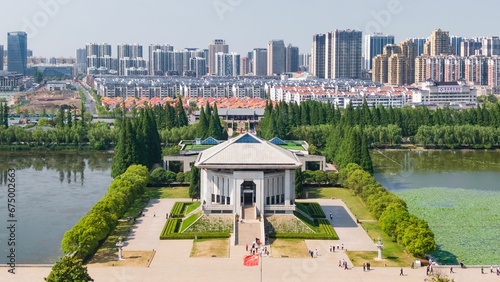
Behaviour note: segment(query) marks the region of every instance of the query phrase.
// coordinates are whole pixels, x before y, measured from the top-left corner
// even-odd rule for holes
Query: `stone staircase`
[[[259,238],[263,244],[265,238],[261,238],[261,224],[262,223],[257,220],[243,220],[243,222],[238,222],[238,241],[237,239],[238,244],[236,245],[244,246],[248,244],[250,248],[255,239]]]
[[[242,218],[245,220],[254,220],[256,219],[256,215],[255,208],[254,206],[244,206],[242,210]]]

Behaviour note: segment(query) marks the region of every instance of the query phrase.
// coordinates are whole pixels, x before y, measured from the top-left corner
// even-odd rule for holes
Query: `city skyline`
[[[169,44],[180,50],[190,47],[205,49],[217,38],[223,39],[230,47],[230,52],[235,52],[243,55],[255,48],[264,48],[270,40],[279,39],[298,47],[301,53],[310,53],[313,35],[321,33],[326,33],[336,29],[354,29],[362,31],[364,35],[380,32],[396,36],[394,41],[399,42],[410,37],[429,37],[432,31],[438,28],[449,31],[451,36],[474,37],[499,35],[492,22],[495,15],[495,6],[500,6],[498,2],[488,0],[477,6],[468,7],[468,15],[479,15],[471,20],[464,20],[460,6],[426,0],[376,0],[366,3],[360,0],[341,4],[335,1],[318,4],[295,1],[278,2],[231,0],[200,1],[196,4],[173,1],[166,1],[149,5],[147,0],[141,6],[125,5],[117,1],[98,2],[93,0],[83,2],[74,0],[28,0],[9,3],[9,9],[0,10],[2,21],[0,29],[0,45],[7,45],[7,32],[26,31],[29,37],[28,48],[33,50],[35,56],[53,57],[58,56],[75,56],[75,50],[84,47],[88,42],[107,43],[116,46],[123,43],[132,44],[136,43],[146,46],[153,44]],[[430,21],[422,21],[422,16],[434,20]],[[112,55],[117,55],[115,46]],[[483,9],[485,5],[491,9]]]

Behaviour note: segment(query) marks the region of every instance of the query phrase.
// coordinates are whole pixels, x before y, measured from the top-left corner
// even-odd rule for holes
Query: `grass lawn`
[[[221,257],[229,257],[229,239],[198,239],[193,241],[193,246],[191,252],[190,257],[214,257],[212,256]]]
[[[298,258],[302,258],[309,257],[308,250],[304,240],[300,239],[271,239],[271,256],[277,258],[283,257]]]
[[[289,142],[285,145],[280,145],[280,147],[290,150],[298,150],[302,151],[305,150],[303,146],[301,145],[296,144],[292,142]]]
[[[189,187],[163,187],[161,188],[147,188],[150,189],[157,189],[158,191],[159,197],[156,198],[189,198],[189,194],[188,191]]]
[[[304,190],[308,193],[308,198],[320,198],[329,199],[333,198],[340,199],[344,202],[357,219],[362,220],[374,220],[373,216],[369,212],[364,202],[358,197],[352,194],[352,193],[349,189],[341,188],[308,188]]]

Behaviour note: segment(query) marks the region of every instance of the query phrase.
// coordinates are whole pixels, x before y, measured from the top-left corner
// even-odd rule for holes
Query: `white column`
[[[234,200],[233,198],[234,211],[239,214],[241,211],[241,185],[243,182],[243,180],[241,179],[233,178],[232,184],[233,182]]]
[[[264,210],[264,206],[263,195],[264,197],[263,190],[263,186],[264,188],[263,181],[264,181],[263,178],[259,178],[261,179],[256,179],[254,180],[256,185],[256,201],[257,213],[258,213],[262,216],[263,216]]]
[[[285,199],[285,206],[290,205],[290,202],[291,190],[295,188],[290,187],[291,185],[291,175],[290,170],[285,170],[285,181],[284,185]]]
[[[206,204],[210,204],[211,202],[211,187],[209,187],[209,182],[210,182],[208,178],[209,176],[209,174],[206,169],[201,169],[200,178],[201,176],[200,185],[200,198],[201,200],[206,202]]]

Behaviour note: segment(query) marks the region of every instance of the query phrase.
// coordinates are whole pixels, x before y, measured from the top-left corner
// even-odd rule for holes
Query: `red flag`
[[[253,255],[246,255],[244,258],[244,262],[242,263],[246,266],[255,266],[259,265],[259,255],[257,254]]]

